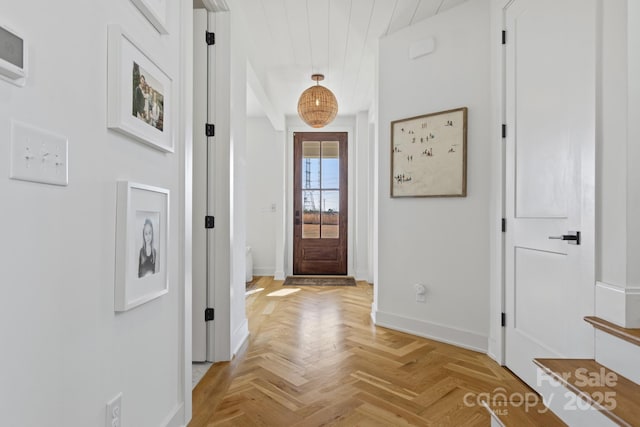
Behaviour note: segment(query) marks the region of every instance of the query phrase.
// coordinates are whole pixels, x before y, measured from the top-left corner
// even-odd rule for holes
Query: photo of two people
[[[164,101],[163,88],[159,81],[155,79],[152,75],[141,67],[135,62],[133,62],[133,71],[132,75],[133,87],[133,96],[132,115],[143,121],[158,130],[163,131],[164,112]]]

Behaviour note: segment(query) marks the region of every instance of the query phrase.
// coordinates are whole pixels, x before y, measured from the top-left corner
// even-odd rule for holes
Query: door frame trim
[[[339,227],[338,248],[344,247],[344,254],[339,258],[344,261],[343,266],[347,275],[347,259],[349,251],[347,236],[350,228],[349,217],[348,188],[349,170],[348,147],[349,137],[348,133],[322,130],[318,132],[294,132],[293,149],[294,154],[293,175],[294,179],[292,196],[294,204],[294,213],[297,208],[296,201],[300,204],[301,210],[304,210],[301,194],[303,187],[302,185],[296,189],[295,181],[296,177],[296,147],[298,143],[300,158],[298,161],[304,159],[304,141],[332,141],[335,136],[339,146],[339,168],[339,181],[338,185],[340,193],[339,202]],[[323,242],[332,246],[336,243],[336,239],[330,239],[328,240],[320,238],[320,242],[310,239],[310,241],[303,238],[303,234],[304,225],[300,224],[300,234],[298,239],[296,239],[296,225],[294,219],[293,242],[293,249],[294,257],[292,266],[295,275],[296,265],[295,266],[296,257],[296,243],[300,250],[297,255],[301,257],[305,247],[316,247],[318,243]],[[299,166],[300,178],[302,178],[303,167]],[[343,273],[320,273],[318,274],[339,275]],[[297,275],[304,274],[299,272],[302,266],[299,263]],[[312,140],[308,135],[319,135]],[[343,174],[345,167],[348,174]],[[343,209],[347,209],[345,216]],[[300,258],[298,263],[304,262]],[[318,184],[322,189],[322,183]],[[295,138],[300,135],[300,138]]]
[[[506,311],[505,298],[505,234],[501,228],[501,221],[505,216],[505,207],[506,199],[505,186],[506,182],[505,173],[506,162],[505,151],[505,140],[502,136],[502,126],[506,120],[506,76],[505,69],[506,63],[505,46],[501,44],[502,32],[506,27],[506,10],[514,0],[492,0],[491,7],[491,43],[491,72],[492,78],[491,87],[492,97],[491,122],[495,125],[491,126],[491,164],[490,241],[490,309],[488,355],[502,366],[506,363],[505,352],[506,345],[505,330],[501,325],[501,314]]]
[[[305,126],[298,118],[287,117],[287,128],[285,145],[286,167],[285,177],[286,183],[285,193],[286,201],[285,211],[286,249],[286,255],[285,276],[293,274],[293,241],[294,237],[293,222],[293,183],[294,149],[293,140],[295,132],[347,132],[347,166],[348,170],[347,177],[347,193],[348,198],[347,202],[348,210],[347,220],[349,225],[347,232],[347,275],[354,276],[354,215],[354,160],[355,124],[355,116],[336,118],[335,123],[318,130]]]

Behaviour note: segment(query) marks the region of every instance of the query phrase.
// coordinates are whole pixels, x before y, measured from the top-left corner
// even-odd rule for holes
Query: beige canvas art
[[[391,197],[466,197],[466,147],[467,107],[434,113],[391,122]]]

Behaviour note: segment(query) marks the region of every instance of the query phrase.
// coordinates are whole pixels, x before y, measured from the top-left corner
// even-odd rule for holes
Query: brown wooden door
[[[347,273],[347,132],[296,132],[294,136],[294,249],[293,274],[328,275],[343,275]]]

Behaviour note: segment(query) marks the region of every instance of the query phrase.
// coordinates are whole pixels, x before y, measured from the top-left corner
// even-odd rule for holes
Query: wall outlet
[[[424,285],[420,284],[415,284],[414,286],[416,294],[416,301],[419,302],[426,302],[426,288]]]
[[[122,393],[120,393],[107,403],[106,408],[106,418],[105,427],[122,427],[122,408],[121,403],[122,397]]]

